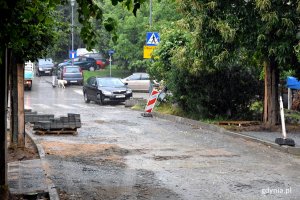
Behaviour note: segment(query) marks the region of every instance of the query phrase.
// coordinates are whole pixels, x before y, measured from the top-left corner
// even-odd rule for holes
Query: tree
[[[97,26],[97,30],[101,35],[97,39],[97,44],[102,44],[101,49],[113,49],[117,52],[114,55],[114,60],[117,60],[120,66],[134,71],[139,70],[146,70],[144,65],[140,65],[143,60],[143,47],[146,41],[146,32],[156,31],[158,32],[162,31],[162,27],[170,27],[172,22],[175,21],[181,17],[180,13],[173,11],[177,9],[175,1],[169,0],[153,1],[153,24],[151,29],[149,23],[149,1],[145,1],[136,12],[136,17],[132,15],[131,10],[128,11],[124,10],[124,5],[127,6],[127,0],[122,4],[114,6],[110,4],[110,0],[105,0],[103,3],[99,2],[103,9],[103,15],[107,23],[109,20],[115,29],[115,33],[109,33],[110,35],[103,31],[103,27],[107,24],[105,22],[103,26]],[[116,41],[110,39],[117,35],[117,39]]]
[[[258,78],[259,74],[259,70],[245,62],[234,60],[235,61],[225,63],[214,68],[206,66],[198,69],[196,64],[199,63],[199,58],[194,55],[196,51],[193,47],[193,34],[179,27],[186,24],[183,20],[176,25],[174,25],[174,29],[165,30],[162,36],[162,40],[157,50],[155,50],[155,61],[151,66],[149,71],[157,80],[163,80],[167,86],[172,92],[172,99],[185,111],[195,118],[205,118],[228,117],[236,119],[244,117],[249,113],[249,106],[254,99],[255,95],[259,93],[259,83]]]
[[[264,0],[246,1],[242,0],[230,1],[224,1],[218,0],[214,1],[206,0],[199,1],[193,0],[181,1],[180,4],[188,24],[187,29],[192,32],[194,40],[193,42],[195,53],[194,59],[190,61],[193,70],[203,69],[208,67],[211,71],[227,63],[232,63],[233,60],[242,60],[254,63],[264,67],[265,75],[264,119],[265,127],[269,127],[277,123],[278,109],[278,82],[280,71],[297,66],[296,53],[294,48],[298,43],[296,37],[299,21],[299,1],[280,1]]]
[[[0,77],[1,82],[0,89],[1,93],[0,110],[2,115],[0,123],[0,196],[5,199],[8,198],[6,189],[7,185],[6,152],[6,124],[7,116],[6,112],[7,98],[7,81],[6,72],[9,71],[5,61],[14,59],[18,63],[23,63],[28,60],[35,60],[46,55],[48,46],[52,45],[55,38],[56,28],[55,30],[57,24],[55,19],[56,15],[56,7],[61,3],[66,3],[66,0],[29,1],[25,0],[0,0],[0,42],[1,46],[0,51]],[[95,46],[95,34],[93,24],[98,21],[102,22],[103,13],[101,8],[95,1],[85,0],[77,0],[78,4],[79,22],[82,23],[81,34],[84,41],[90,47]],[[143,0],[132,0],[124,2],[128,9],[132,9],[133,13],[135,14]],[[112,0],[113,4],[117,4],[119,0]],[[111,24],[108,19],[107,26]],[[114,30],[112,25],[110,30]]]

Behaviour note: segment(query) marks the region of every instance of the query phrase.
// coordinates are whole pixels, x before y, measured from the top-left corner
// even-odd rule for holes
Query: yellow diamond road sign
[[[144,58],[150,58],[153,56],[151,55],[156,46],[144,46]]]

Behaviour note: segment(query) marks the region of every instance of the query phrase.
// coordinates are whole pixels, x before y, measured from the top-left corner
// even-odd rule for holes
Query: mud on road
[[[124,108],[123,104],[112,105],[108,104],[100,106],[94,103],[84,103],[81,86],[69,86],[64,89],[58,88],[54,89],[44,79],[52,77],[36,78],[33,90],[25,95],[25,105],[37,112],[59,116],[64,116],[68,113],[77,113],[81,115],[82,126],[78,131],[78,135],[35,135],[37,140],[41,143],[46,153],[44,166],[48,177],[53,182],[60,194],[62,199],[80,200],[101,199],[105,200],[144,199],[162,200],[166,199],[171,200],[183,199],[187,200],[210,199],[252,199],[300,199],[300,158],[295,156],[280,152],[263,145],[202,128],[180,124],[157,118],[143,118],[140,112]],[[291,192],[287,194],[279,193],[266,193],[267,189],[280,189],[285,190],[290,188]]]
[[[61,172],[50,177],[56,184],[61,199],[101,199],[105,200],[126,199],[181,199],[177,194],[163,186],[152,171],[141,169],[128,169],[123,156],[138,154],[144,154],[143,149],[125,149],[113,144],[75,144],[63,142],[42,142],[47,157],[55,163],[51,168],[50,165],[48,170],[52,171]],[[65,171],[69,175],[65,178]],[[162,159],[156,157],[153,159]],[[68,187],[66,189],[66,183]]]

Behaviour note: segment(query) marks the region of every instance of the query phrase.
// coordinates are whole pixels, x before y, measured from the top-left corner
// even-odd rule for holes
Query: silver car
[[[133,73],[133,74],[126,78],[122,79],[123,82],[128,84],[128,87],[134,91],[141,91],[148,92],[150,88],[150,78],[149,74],[145,73]]]

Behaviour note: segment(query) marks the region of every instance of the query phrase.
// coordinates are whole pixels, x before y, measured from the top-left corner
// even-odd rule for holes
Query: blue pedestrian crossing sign
[[[78,57],[77,56],[77,51],[73,50],[70,50],[69,53],[69,57],[70,59]]]
[[[146,37],[146,46],[157,46],[159,44],[160,40],[159,33],[157,32],[147,32]]]

